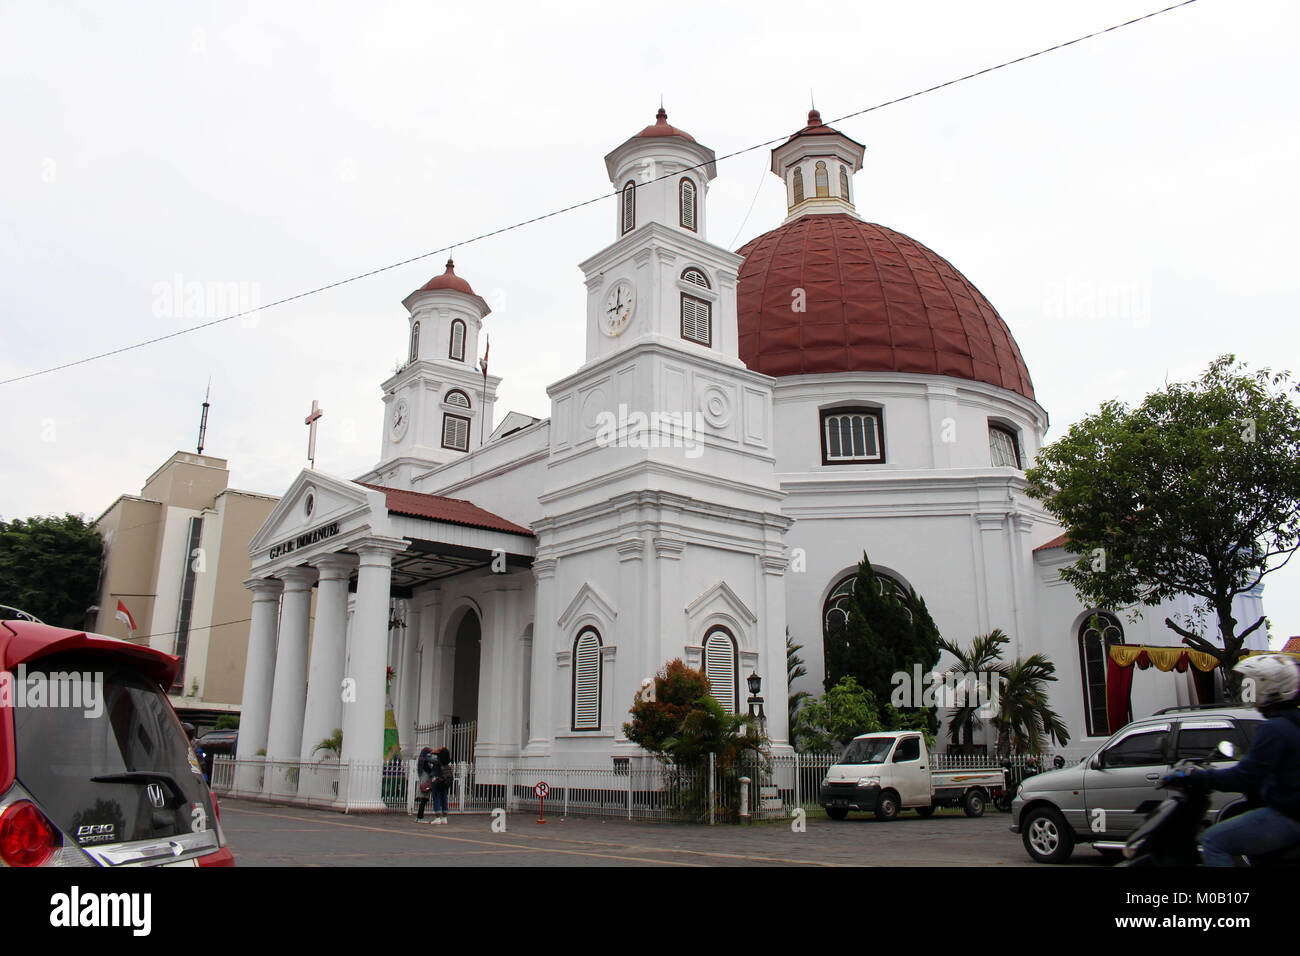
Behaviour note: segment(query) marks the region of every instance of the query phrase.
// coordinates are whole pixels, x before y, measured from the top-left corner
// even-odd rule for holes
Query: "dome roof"
[[[945,259],[906,235],[847,214],[804,215],[751,241],[738,251],[745,259],[738,276],[739,356],[750,369],[774,376],[855,371],[890,371],[952,376],[1000,386],[1033,400],[1034,392],[1028,370],[1007,326],[987,299]],[[806,312],[792,311],[793,289],[806,290]]]
[[[661,105],[656,116],[656,123],[645,128],[633,138],[679,136],[695,143],[694,136],[668,125],[666,111]]]
[[[454,261],[450,258],[446,264],[446,272],[429,280],[419,291],[449,290],[461,292],[470,295],[475,295],[468,282],[454,273]]]

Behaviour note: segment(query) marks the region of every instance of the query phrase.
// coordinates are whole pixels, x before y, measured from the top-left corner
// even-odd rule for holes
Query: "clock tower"
[[[480,446],[484,435],[492,429],[492,412],[500,377],[483,376],[478,364],[478,341],[489,307],[466,280],[455,274],[454,261],[448,260],[444,272],[402,300],[408,311],[409,332],[405,363],[383,384],[385,411],[379,463],[364,479],[390,487],[410,488],[413,476],[462,456]]]

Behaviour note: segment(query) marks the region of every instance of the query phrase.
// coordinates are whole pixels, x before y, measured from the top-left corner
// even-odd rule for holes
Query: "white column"
[[[310,568],[291,568],[278,575],[284,583],[284,590],[266,751],[268,761],[298,761],[300,752],[305,712],[311,594],[317,571]],[[296,787],[292,775],[268,771],[264,790],[274,793],[293,793]]]
[[[554,604],[556,560],[551,558],[539,558],[534,561],[533,570],[536,582],[533,639],[531,662],[530,737],[527,748],[528,756],[549,756],[552,751],[554,721],[552,715],[554,691],[553,680],[556,669],[555,659],[556,645],[555,635]]]
[[[322,758],[314,749],[340,727],[341,693],[346,644],[348,585],[351,572],[356,565],[356,559],[349,555],[331,554],[312,562],[319,574],[315,622],[312,635],[305,715],[301,739],[300,760],[311,763]]]
[[[254,593],[246,658],[237,753],[239,759],[253,758],[266,747],[271,705],[272,683],[275,669],[276,639],[278,620],[278,603],[283,584],[275,578],[252,578],[244,586]],[[240,767],[236,779],[236,789],[240,791],[260,790],[261,769],[256,767]]]
[[[397,690],[396,713],[400,746],[404,755],[413,755],[414,731],[416,720],[417,657],[416,650],[420,644],[423,619],[422,607],[415,598],[411,600],[406,619],[406,627],[402,633],[402,642],[400,658],[396,665],[398,686]]]
[[[349,778],[340,788],[340,799],[346,799],[349,807],[381,807],[379,769],[383,754],[385,696],[392,556],[408,547],[404,540],[385,538],[369,538],[353,546],[359,557],[358,582],[352,632],[348,679],[351,683],[351,693],[343,698],[343,763],[350,764]]]

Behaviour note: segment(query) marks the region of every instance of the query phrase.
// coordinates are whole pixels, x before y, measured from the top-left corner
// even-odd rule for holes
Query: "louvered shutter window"
[[[446,404],[466,408],[470,408],[470,402],[467,396],[462,392],[458,390],[452,390],[447,393],[445,400]]]
[[[804,186],[802,172],[801,168],[796,167],[793,174],[793,180],[794,202],[796,204],[803,202],[805,197],[804,192]]]
[[[841,198],[847,202],[851,202],[848,171],[845,166],[840,166],[840,180]]]
[[[829,197],[829,188],[827,167],[824,162],[820,161],[816,163],[815,172],[815,185],[817,197]]]
[[[417,361],[419,346],[420,322],[413,323],[411,336],[409,362]]]
[[[589,628],[580,633],[575,643],[573,658],[574,677],[573,692],[573,730],[600,730],[601,667],[600,652],[601,644],[599,636],[595,630]]]
[[[461,451],[467,451],[469,446],[469,434],[470,424],[469,419],[457,415],[447,414],[444,416],[443,447]]]
[[[711,288],[707,278],[699,269],[691,268],[684,270],[681,276],[682,280],[699,286],[706,289]]]
[[[680,182],[679,190],[680,208],[680,223],[682,227],[696,232],[696,189],[693,181],[688,178],[683,178]]]
[[[465,341],[465,324],[459,320],[452,322],[451,333],[451,337],[449,353],[450,358],[460,361],[464,361]]]
[[[634,181],[628,181],[623,188],[622,195],[622,226],[621,231],[624,235],[635,227],[635,185]]]
[[[707,346],[711,346],[711,306],[709,302],[683,293],[681,299],[681,333],[683,339]]]
[[[735,713],[738,708],[736,664],[736,649],[734,641],[726,630],[720,628],[712,631],[706,636],[704,649],[705,665],[705,675],[709,683],[711,696],[729,713]]]

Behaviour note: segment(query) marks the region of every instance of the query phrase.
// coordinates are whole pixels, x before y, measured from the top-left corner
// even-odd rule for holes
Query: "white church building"
[[[771,170],[786,186],[786,221],[734,253],[706,239],[714,152],[668,122],[661,108],[656,121],[604,157],[617,202],[608,242],[581,265],[587,288],[586,355],[549,387],[550,416],[539,420],[513,412],[494,428],[497,379],[477,365],[490,308],[453,266],[407,297],[409,362],[381,385],[386,411],[378,464],[354,481],[304,469],[251,542],[253,607],[243,693],[239,756],[310,761],[315,744],[342,727],[342,760],[378,760],[384,735],[387,681],[404,751],[410,756],[417,724],[477,721],[476,762],[608,768],[611,758],[641,753],[621,732],[640,683],[674,657],[705,670],[718,701],[743,712],[749,674],[759,675],[773,748],[788,751],[785,634],[801,644],[810,675],[802,688],[821,694],[823,629],[840,609],[864,549],[880,573],[921,593],[942,635],[960,644],[998,627],[1011,637],[1010,657],[1044,651],[1058,667],[1051,701],[1071,729],[1071,755],[1093,748],[1106,736],[1105,649],[1110,643],[1176,645],[1163,617],[1191,609],[1189,600],[1149,611],[1137,622],[1109,614],[1102,634],[1057,573],[1068,561],[1059,528],[1025,492],[1024,469],[1042,446],[1049,422],[1007,323],[971,282],[929,247],[861,217],[854,182],[865,148],[809,113],[807,126],[771,152]],[[1191,676],[1151,670],[1133,682],[1133,715],[1194,700]],[[1262,613],[1258,593],[1242,601],[1237,619],[1252,622]]]

